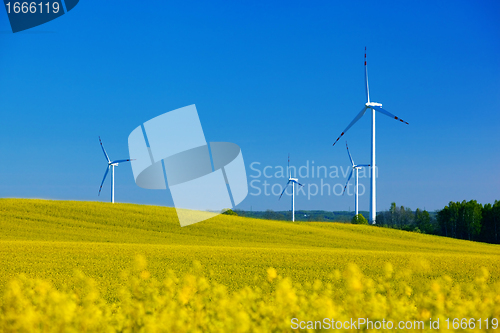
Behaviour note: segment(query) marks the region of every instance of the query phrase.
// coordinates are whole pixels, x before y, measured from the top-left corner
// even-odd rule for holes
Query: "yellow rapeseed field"
[[[179,227],[171,208],[125,204],[9,199],[0,199],[0,332],[253,332],[330,331],[336,328],[338,332],[403,331],[430,332],[445,331],[488,332],[499,331],[500,307],[500,246],[490,245],[368,226],[333,223],[296,223],[221,216],[184,228]]]

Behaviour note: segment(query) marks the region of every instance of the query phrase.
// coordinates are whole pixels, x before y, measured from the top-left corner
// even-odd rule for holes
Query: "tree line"
[[[494,204],[479,204],[476,200],[464,201],[460,202],[451,202],[441,210],[432,213],[418,209],[414,212],[409,208],[402,206],[397,208],[396,203],[392,203],[390,209],[377,214],[377,225],[386,227],[437,235],[461,239],[499,244],[500,242],[500,201],[496,200]]]
[[[416,208],[415,212],[410,207],[398,206],[393,202],[388,210],[377,213],[376,220],[378,226],[455,238],[489,243],[500,244],[500,201],[496,200],[494,204],[480,204],[475,200],[465,201],[459,202],[451,202],[441,210],[430,212]],[[308,211],[298,210],[295,215],[296,221],[311,222],[315,221],[326,222],[363,223],[363,219],[354,217],[354,212],[342,211],[333,212],[323,211]],[[277,212],[272,210],[262,211],[250,211],[234,210],[235,214],[245,217],[275,220],[291,220],[291,211],[286,211]],[[368,219],[368,212],[363,210],[360,214]]]
[[[311,210],[295,210],[295,221],[312,222],[351,222],[354,216],[354,212],[346,211],[333,211]],[[265,211],[251,211],[235,210],[235,213],[240,216],[245,217],[272,220],[276,220],[291,221],[291,211],[274,211],[269,209]],[[366,211],[358,212],[368,219],[369,213],[370,212]]]

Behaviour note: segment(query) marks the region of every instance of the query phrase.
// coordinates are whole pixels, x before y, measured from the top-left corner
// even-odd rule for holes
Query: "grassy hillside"
[[[344,270],[349,263],[356,263],[366,275],[373,277],[382,274],[384,263],[391,262],[396,272],[412,268],[418,272],[413,278],[412,284],[418,285],[421,280],[449,274],[455,281],[472,282],[478,267],[486,267],[491,275],[491,281],[500,281],[500,246],[484,244],[368,226],[333,223],[318,223],[271,221],[221,215],[206,221],[182,228],[178,224],[174,208],[126,204],[14,199],[0,199],[0,291],[4,288],[6,282],[21,273],[52,281],[56,286],[64,284],[76,269],[95,279],[108,300],[114,300],[117,288],[121,285],[120,272],[129,267],[136,254],[143,254],[148,260],[151,273],[160,279],[166,275],[169,269],[181,274],[189,270],[194,260],[198,260],[207,271],[212,271],[211,279],[235,290],[254,283],[254,275],[263,275],[268,267],[275,267],[279,273],[301,283],[312,282],[316,279],[328,280],[335,269]]]

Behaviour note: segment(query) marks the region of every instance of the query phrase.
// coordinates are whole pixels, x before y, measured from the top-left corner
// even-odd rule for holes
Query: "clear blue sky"
[[[100,134],[111,159],[128,158],[127,138],[132,130],[145,121],[165,112],[196,103],[207,141],[232,141],[241,147],[250,181],[257,179],[249,164],[260,161],[260,167],[284,165],[290,152],[293,166],[310,164],[348,168],[349,163],[343,139],[335,148],[331,145],[365,103],[363,80],[363,51],[367,45],[371,100],[383,103],[384,108],[409,122],[409,127],[382,115],[377,115],[378,210],[387,209],[392,201],[413,208],[440,209],[449,202],[474,199],[484,204],[500,198],[500,3],[496,1],[371,1],[244,1],[178,1],[138,2],[82,0],[71,12],[51,22],[24,32],[12,34],[5,10],[0,9],[0,109],[2,129],[0,133],[0,197],[13,197],[109,201],[109,178],[105,184],[100,198],[97,193],[106,165],[97,139]],[[166,205],[173,205],[169,192],[145,190],[135,185],[130,165],[122,164],[116,170],[116,201]],[[370,119],[366,116],[344,136],[357,163],[370,163]],[[297,197],[297,209],[353,210],[353,196],[318,195],[309,199],[304,196]],[[260,210],[289,210],[289,196],[279,202],[276,196],[250,195],[237,208]],[[360,209],[369,209],[368,179],[361,179],[367,191],[360,199]],[[337,179],[325,178],[324,182],[343,185],[346,179],[341,175]],[[301,177],[304,184],[319,184],[321,180]],[[273,177],[267,182],[285,184],[286,179]]]

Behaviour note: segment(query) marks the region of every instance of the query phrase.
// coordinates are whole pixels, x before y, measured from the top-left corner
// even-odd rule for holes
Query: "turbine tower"
[[[355,171],[355,216],[358,215],[358,170],[362,168],[363,167],[367,167],[371,166],[369,164],[365,165],[357,165],[354,163],[351,155],[348,148],[347,142],[346,141],[346,146],[349,158],[351,162],[352,168],[351,172],[346,183],[343,193],[344,194],[348,184],[352,176],[354,171]]]
[[[303,185],[299,183],[297,178],[292,178],[289,163],[290,159],[288,154],[288,167],[289,177],[288,181],[279,198],[279,201],[290,183],[292,184],[292,202],[291,206],[292,214],[292,222],[296,221],[295,220],[295,199],[294,201],[295,193],[295,186],[293,185],[298,184],[299,186],[303,186]]]
[[[107,154],[100,138],[99,136],[100,145],[107,161],[108,165],[101,183],[98,196],[100,196],[101,191],[102,187],[110,168],[111,168],[111,203],[114,203],[114,169],[116,165],[117,167],[119,163],[131,161],[131,159],[120,160],[112,161],[109,158]]]
[[[366,46],[365,48],[365,59],[364,63],[365,69],[365,81],[366,95],[367,101],[363,108],[350,124],[346,128],[337,139],[333,145],[334,146],[338,141],[365,113],[369,109],[371,110],[372,126],[371,149],[371,163],[370,174],[371,180],[370,203],[370,222],[375,225],[376,221],[376,161],[375,146],[375,113],[376,111],[407,124],[409,123],[390,113],[382,108],[382,104],[373,102],[370,101],[368,80],[367,70],[366,53]]]

